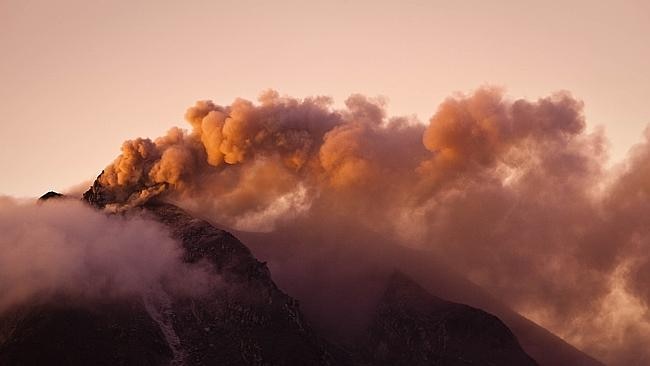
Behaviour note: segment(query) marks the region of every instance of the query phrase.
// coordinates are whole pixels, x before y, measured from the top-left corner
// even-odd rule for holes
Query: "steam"
[[[120,156],[99,176],[102,194],[111,205],[128,206],[158,195],[222,224],[245,230],[312,233],[327,233],[343,226],[438,253],[441,258],[514,308],[583,349],[612,364],[649,364],[650,352],[639,344],[650,344],[650,173],[650,132],[643,143],[631,150],[629,158],[613,169],[606,169],[607,142],[602,129],[587,133],[582,103],[564,91],[535,101],[506,99],[500,89],[482,88],[469,95],[458,94],[444,101],[426,126],[409,117],[386,117],[384,100],[355,95],[345,100],[346,109],[335,110],[327,97],[295,99],[270,91],[261,94],[258,104],[240,98],[225,107],[203,100],[186,111],[190,131],[175,128],[156,140],[138,139],[125,142]],[[315,235],[312,244],[316,249],[328,235]],[[370,236],[358,238],[372,252]]]
[[[78,201],[57,199],[37,204],[30,202],[20,202],[0,196],[0,308],[0,312],[30,301],[43,301],[59,296],[88,300],[135,299],[163,286],[170,293],[182,295],[199,295],[213,284],[215,280],[206,268],[199,266],[190,266],[181,262],[182,250],[158,223],[136,216],[127,218],[106,215]]]

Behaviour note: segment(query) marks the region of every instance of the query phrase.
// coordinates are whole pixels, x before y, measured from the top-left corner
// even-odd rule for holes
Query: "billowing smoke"
[[[124,142],[121,155],[101,174],[100,181],[113,208],[127,207],[157,195],[221,224],[242,230],[282,232],[309,239],[306,244],[315,254],[347,234],[370,252],[376,249],[374,237],[430,251],[523,314],[610,364],[650,364],[650,351],[640,345],[650,342],[650,132],[647,141],[633,149],[628,160],[612,169],[606,168],[607,142],[602,130],[587,133],[582,103],[564,92],[534,101],[506,99],[500,89],[482,88],[469,95],[458,94],[444,101],[426,126],[409,117],[387,117],[383,100],[354,95],[345,101],[346,109],[334,110],[328,97],[293,99],[271,91],[262,94],[257,103],[239,99],[224,107],[205,100],[188,109],[185,117],[191,126],[189,131],[175,128],[156,140],[140,139]],[[318,270],[336,272],[336,266],[322,264]]]
[[[37,204],[33,202],[18,202],[10,198],[0,197],[0,306],[0,312],[22,304],[43,302],[55,299],[75,299],[84,301],[138,299],[160,289],[179,295],[197,296],[218,283],[207,266],[197,265],[190,266],[182,262],[182,250],[159,223],[134,215],[127,217],[109,216],[75,200],[56,199]]]

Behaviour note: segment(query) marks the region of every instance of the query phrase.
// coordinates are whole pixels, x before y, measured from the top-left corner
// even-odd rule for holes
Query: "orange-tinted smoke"
[[[485,87],[469,95],[457,95],[444,101],[426,126],[405,117],[388,118],[382,100],[352,95],[342,110],[333,109],[327,97],[299,99],[281,96],[275,91],[264,92],[257,103],[239,99],[224,107],[208,101],[199,102],[185,113],[191,130],[174,129],[158,140],[138,139],[125,142],[120,156],[102,174],[101,183],[116,194],[118,205],[157,194],[219,223],[241,229],[326,233],[343,226],[354,229],[370,251],[372,240],[364,241],[362,233],[367,232],[397,240],[403,245],[431,249],[460,271],[522,313],[610,364],[649,363],[650,353],[638,344],[650,342],[650,286],[649,187],[650,141],[635,147],[626,163],[613,169],[606,168],[606,141],[603,131],[587,132],[582,103],[564,92],[534,101],[507,99],[501,90]],[[310,246],[328,245],[315,238]]]

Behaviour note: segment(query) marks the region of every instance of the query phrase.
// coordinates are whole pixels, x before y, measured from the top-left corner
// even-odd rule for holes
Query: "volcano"
[[[232,234],[173,205],[154,198],[129,208],[163,224],[183,248],[183,261],[191,265],[208,263],[224,283],[205,296],[175,296],[161,287],[152,289],[146,296],[127,300],[83,300],[62,296],[53,301],[24,304],[2,314],[0,321],[0,364],[9,365],[395,365],[600,365],[596,361],[476,289],[473,297],[464,297],[472,306],[457,302],[472,284],[440,268],[414,266],[410,269],[384,267],[372,275],[373,280],[367,291],[356,291],[360,277],[349,277],[347,285],[337,281],[327,283],[320,277],[294,271],[281,273],[277,283],[272,276],[273,267],[257,258],[279,263],[264,242],[271,234],[235,233],[250,243],[250,248]],[[96,182],[84,196],[85,201],[99,210],[111,203],[111,194]],[[305,295],[306,312],[301,304],[305,286],[310,288],[309,293],[320,293],[322,298]],[[416,257],[421,256],[395,246],[395,255]],[[429,271],[429,282],[421,285],[416,282],[422,271]],[[42,199],[61,198],[58,194],[47,193]],[[487,307],[499,317],[478,308]],[[337,298],[326,302],[324,296]],[[285,250],[287,256],[297,251]],[[294,248],[289,237],[288,248]]]

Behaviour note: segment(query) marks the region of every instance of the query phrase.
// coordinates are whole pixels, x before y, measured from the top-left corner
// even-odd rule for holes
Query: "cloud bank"
[[[162,288],[169,292],[181,295],[197,295],[216,282],[206,267],[188,265],[182,262],[182,250],[161,225],[153,221],[134,215],[123,217],[105,214],[75,200],[55,199],[40,203],[16,201],[6,197],[0,197],[0,303],[0,312],[28,302],[49,301],[58,297],[80,299],[87,301],[107,301],[125,299],[138,299],[152,291]]]

